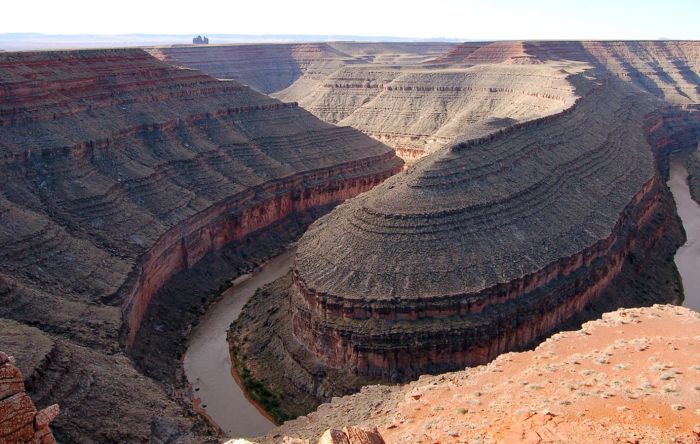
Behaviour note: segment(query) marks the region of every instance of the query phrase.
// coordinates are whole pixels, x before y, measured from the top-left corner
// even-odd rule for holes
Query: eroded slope
[[[559,66],[525,66],[492,65],[458,69],[409,68],[347,67],[339,70],[319,84],[310,85],[302,78],[289,88],[276,94],[280,99],[296,101],[323,120],[353,127],[395,148],[398,154],[407,159],[417,158],[455,141],[479,137],[517,123],[555,113],[570,106],[575,98],[574,89],[565,78],[570,74]]]
[[[232,330],[232,344],[241,368],[249,369],[253,377],[284,394],[298,391],[321,400],[355,390],[373,380],[396,381],[487,362],[503,352],[527,346],[571,320],[594,316],[603,307],[679,301],[679,282],[671,258],[682,239],[670,198],[654,159],[669,138],[650,129],[663,127],[650,117],[660,103],[615,78],[581,76],[572,79],[582,98],[564,112],[518,125],[508,131],[437,151],[374,190],[345,203],[310,227],[299,244],[293,272],[289,280],[251,300]],[[631,285],[638,290],[639,301],[626,300],[624,290]],[[262,334],[260,325],[275,325],[275,335]],[[271,362],[281,363],[281,370],[270,367]]]
[[[161,60],[177,65],[198,69],[218,79],[233,79],[248,85],[264,93],[270,93],[286,88],[303,75],[314,77],[323,77],[330,74],[344,64],[356,62],[355,58],[325,43],[309,43],[305,44],[267,44],[192,46],[180,47],[164,47],[149,49],[150,53]]]
[[[115,417],[130,417],[130,411],[146,411],[139,424],[126,422],[112,426],[108,416],[95,416],[93,427],[82,429],[72,418],[89,418],[95,403],[102,405],[114,392],[108,384],[128,393],[129,381],[138,373],[121,351],[121,345],[132,346],[151,299],[172,276],[195,265],[203,256],[294,214],[338,202],[366,190],[401,168],[401,163],[387,147],[354,130],[327,125],[293,104],[284,104],[233,81],[218,81],[192,69],[177,69],[137,49],[3,54],[0,60],[0,296],[3,317],[38,326],[58,343],[52,364],[58,381],[93,368],[85,362],[116,361],[103,366],[107,374],[88,378],[79,391],[53,380],[53,376],[37,379],[31,391],[43,401],[65,404],[66,413],[56,426],[57,435],[70,441],[93,440],[145,440],[151,433],[151,421],[164,409],[166,418],[181,411],[154,382],[130,403],[112,403]],[[186,325],[171,327],[183,331]]]

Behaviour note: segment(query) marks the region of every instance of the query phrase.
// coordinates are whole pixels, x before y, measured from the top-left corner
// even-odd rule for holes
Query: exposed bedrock
[[[139,374],[123,353],[123,346],[131,347],[152,297],[171,277],[192,267],[207,255],[300,212],[309,214],[367,190],[403,167],[391,149],[353,129],[326,124],[293,103],[280,102],[233,81],[218,81],[196,70],[176,68],[136,49],[19,53],[3,53],[0,59],[0,308],[0,316],[38,327],[59,345],[55,371],[46,373],[30,387],[30,394],[66,407],[64,418],[58,420],[55,432],[71,441],[144,441],[150,436],[187,434],[193,420],[156,384],[143,376],[135,397],[120,395],[129,402],[112,400]],[[73,390],[77,368],[88,372],[85,386]],[[99,406],[112,405],[118,418],[129,418],[116,425]],[[89,427],[80,419],[98,413]],[[63,379],[68,379],[65,390],[55,388]],[[98,368],[110,369],[99,375]]]
[[[15,366],[15,358],[0,351],[0,442],[9,443],[53,444],[57,443],[49,427],[50,422],[59,414],[59,407],[55,404],[38,412],[29,396],[26,394],[22,372]]]
[[[578,61],[596,65],[605,68],[615,75],[654,95],[675,104],[699,103],[700,99],[700,43],[696,41],[512,41],[487,44],[470,42],[459,45],[440,57],[436,58],[433,62],[465,65],[498,63],[519,64],[535,64],[559,60]]]
[[[386,154],[349,165],[342,165],[317,172],[296,175],[277,182],[268,182],[264,186],[251,188],[230,199],[222,201],[171,229],[143,256],[142,262],[130,279],[134,284],[126,291],[125,304],[127,334],[126,343],[128,347],[132,346],[141,321],[152,297],[172,276],[196,263],[208,252],[218,250],[230,242],[242,239],[249,234],[264,228],[295,213],[340,202],[370,189],[398,171],[399,163],[387,169],[395,156],[392,151]]]
[[[340,206],[311,226],[300,242],[289,289],[268,292],[282,308],[264,315],[262,297],[253,298],[232,330],[232,343],[255,378],[278,388],[285,377],[289,386],[304,388],[319,399],[351,391],[372,380],[396,381],[487,362],[505,351],[526,347],[569,321],[616,307],[680,301],[683,292],[671,256],[684,239],[655,156],[662,158],[687,126],[666,124],[658,111],[662,103],[614,78],[599,80],[578,76],[572,79],[582,97],[573,107],[553,116],[537,119],[500,133],[434,153],[380,186]],[[283,363],[284,378],[264,366],[265,353]],[[272,322],[278,334],[255,338],[265,322]],[[638,290],[634,300],[622,296],[629,287]]]
[[[147,50],[157,58],[175,65],[198,69],[216,78],[234,79],[265,93],[271,93],[285,89],[301,78],[312,81],[321,80],[343,66],[361,63],[384,64],[417,64],[452,49],[456,45],[447,43],[409,42],[402,43],[382,42],[365,43],[357,42],[330,42],[326,43],[260,44],[210,45],[206,47],[183,46],[151,48]]]
[[[280,99],[294,101],[325,121],[351,126],[394,148],[406,160],[413,160],[456,141],[482,136],[517,123],[552,114],[569,107],[575,99],[574,88],[567,82],[567,76],[577,67],[570,67],[570,71],[562,70],[562,65],[512,66],[506,64],[457,68],[407,67],[364,65],[343,67],[321,81],[313,81],[303,77],[288,88],[274,94]]]
[[[434,376],[426,376],[405,385],[364,387],[359,394],[334,399],[309,415],[288,422],[255,441],[259,443],[279,443],[284,436],[310,440],[311,444],[329,428],[337,429],[351,424],[370,429],[376,428],[388,443],[441,442],[484,442],[507,443],[538,442],[576,443],[594,442],[609,443],[626,441],[696,443],[700,437],[697,410],[700,345],[697,335],[700,325],[698,313],[683,307],[668,305],[656,305],[652,307],[620,309],[584,324],[579,331],[562,332],[552,336],[531,351],[503,354],[487,365]]]
[[[417,165],[414,170],[386,184],[385,193],[372,193],[344,206],[310,228],[300,246],[295,263],[292,303],[295,337],[329,366],[377,378],[410,378],[427,372],[486,362],[503,351],[526,345],[566,320],[599,294],[621,270],[623,260],[636,243],[635,235],[657,210],[663,183],[655,169],[643,125],[651,107],[618,81],[594,87],[571,111],[513,131],[507,136],[471,146],[458,145]]]

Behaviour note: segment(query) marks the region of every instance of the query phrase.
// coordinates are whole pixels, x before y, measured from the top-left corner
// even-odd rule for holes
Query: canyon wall
[[[524,66],[494,65],[463,68],[386,67],[372,66],[348,66],[337,71],[322,81],[310,82],[302,78],[286,89],[275,94],[280,99],[297,101],[300,105],[325,121],[351,126],[391,146],[406,160],[427,154],[452,143],[485,135],[514,124],[554,113],[571,106],[575,98],[573,88],[566,80],[569,73],[553,65]]]
[[[406,160],[413,160],[457,140],[481,136],[512,124],[553,113],[569,106],[574,97],[561,66],[511,67],[465,68],[460,57],[466,55],[465,46],[474,49],[476,59],[470,63],[512,64],[514,58],[533,58],[526,54],[523,43],[485,43],[460,45],[420,43],[372,43],[332,42],[327,44],[305,45],[231,45],[204,48],[188,47],[158,48],[150,50],[156,56],[171,63],[200,69],[214,76],[241,80],[284,101],[293,101],[327,122],[351,126],[391,146]],[[272,84],[269,78],[289,71],[289,81]]]
[[[513,130],[508,136],[435,154],[381,188],[339,208],[310,229],[301,242],[295,263],[292,301],[295,338],[328,366],[370,377],[408,379],[422,374],[486,362],[503,352],[526,345],[575,314],[602,291],[619,272],[639,230],[657,210],[662,181],[656,172],[643,123],[652,107],[619,82],[605,82],[592,88],[571,111]]]
[[[311,226],[299,243],[294,269],[290,277],[252,299],[232,328],[230,338],[239,370],[247,372],[284,398],[298,392],[322,401],[377,381],[405,381],[426,373],[436,373],[488,362],[503,352],[528,346],[570,321],[594,317],[601,307],[612,309],[626,305],[680,301],[682,291],[672,263],[673,253],[683,240],[670,196],[664,184],[662,163],[674,140],[685,139],[692,126],[663,120],[659,101],[600,71],[590,71],[570,78],[580,98],[560,113],[533,120],[433,153],[373,190],[341,205]],[[623,294],[631,286],[641,293],[632,301]],[[274,325],[275,335],[262,334],[261,325]],[[271,368],[272,355],[279,368]]]
[[[529,41],[497,42],[489,44],[465,43],[454,48],[447,53],[435,59],[434,62],[466,65],[500,63],[543,63],[549,61],[577,61],[595,65],[604,69],[639,88],[671,103],[678,104],[698,103],[700,99],[700,41],[657,41]]]
[[[355,43],[335,42],[309,47],[301,45],[233,45],[210,48],[157,48],[152,52],[171,63],[200,68],[213,75],[249,79],[248,83],[266,82],[270,75],[270,62],[285,67],[290,63],[295,66],[287,81],[262,89],[285,101],[295,101],[325,121],[352,126],[392,147],[408,162],[451,143],[485,135],[519,122],[547,115],[564,108],[571,99],[571,89],[561,82],[566,76],[560,69],[575,73],[584,65],[594,65],[611,73],[660,98],[675,104],[698,104],[700,87],[699,44],[690,41],[503,41],[499,42],[468,42],[457,45],[408,43]]]
[[[156,58],[175,65],[198,69],[213,77],[221,79],[232,79],[252,87],[264,93],[270,93],[286,88],[303,75],[316,76],[328,75],[344,64],[355,62],[355,58],[325,43],[301,43],[299,44],[252,44],[230,45],[211,45],[204,47],[189,46],[152,48],[147,50]]]
[[[170,421],[191,428],[192,420],[156,385],[143,384],[144,393],[130,403],[113,402],[116,417],[131,418],[130,411],[140,411],[142,427],[126,422],[115,427],[98,427],[111,421],[108,416],[94,418],[95,426],[84,428],[77,413],[93,408],[114,393],[103,384],[126,387],[136,371],[123,355],[123,346],[131,347],[153,295],[175,275],[196,265],[202,257],[291,215],[340,202],[374,186],[403,167],[390,148],[350,128],[335,127],[321,121],[292,103],[281,103],[235,81],[218,81],[196,70],[175,68],[138,49],[17,53],[2,53],[0,66],[0,316],[39,327],[60,344],[56,371],[88,367],[85,363],[123,357],[110,365],[110,379],[93,376],[85,390],[50,390],[51,379],[38,379],[29,392],[33,396],[46,391],[46,401],[57,401],[66,406],[65,422],[58,421],[58,434],[74,441],[82,429],[96,440],[140,440],[164,431],[150,421]],[[167,412],[165,419],[143,408],[148,402]]]

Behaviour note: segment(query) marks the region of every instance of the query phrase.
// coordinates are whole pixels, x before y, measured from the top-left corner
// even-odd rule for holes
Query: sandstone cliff
[[[15,365],[14,357],[9,357],[4,353],[0,352],[0,443],[20,443],[55,444],[55,440],[49,427],[50,422],[59,414],[59,407],[55,404],[40,411],[35,408],[34,404],[25,391],[24,382],[22,374]]]
[[[504,352],[525,347],[573,319],[593,316],[603,307],[679,301],[681,290],[671,257],[683,238],[654,156],[663,157],[666,138],[652,117],[660,104],[615,78],[592,79],[589,74],[572,78],[582,98],[565,111],[436,152],[374,190],[345,203],[311,226],[300,242],[291,278],[251,301],[231,332],[233,347],[241,367],[251,372],[252,377],[284,392],[297,390],[319,401],[354,390],[372,381],[405,381],[427,372],[435,373],[487,362]],[[641,290],[636,301],[626,299],[622,290],[635,281]],[[275,325],[275,335],[262,334],[260,325]],[[665,278],[646,277],[651,269]],[[269,366],[271,362],[281,363],[281,370]]]
[[[137,372],[122,352],[124,346],[131,349],[153,296],[176,274],[191,268],[206,256],[284,219],[336,203],[368,189],[400,169],[402,164],[389,148],[352,129],[329,126],[293,104],[280,102],[233,81],[218,81],[195,70],[174,68],[139,49],[115,50],[4,53],[0,59],[0,286],[1,316],[40,327],[56,343],[47,375],[34,380],[29,394],[48,402],[59,402],[66,408],[54,431],[64,440],[143,440],[163,428],[151,422],[175,420],[186,431],[192,420],[154,383],[129,403],[114,403],[114,418],[131,418],[131,412],[142,412],[141,424],[127,423],[101,427],[112,422],[109,416],[93,417],[93,427],[81,422],[97,404],[105,403],[118,386],[124,393]],[[91,375],[80,390],[50,388],[65,376],[76,383],[83,371]],[[148,406],[156,405],[167,412],[162,418]],[[91,373],[104,364],[109,376]],[[187,325],[178,325],[171,328],[183,331]]]

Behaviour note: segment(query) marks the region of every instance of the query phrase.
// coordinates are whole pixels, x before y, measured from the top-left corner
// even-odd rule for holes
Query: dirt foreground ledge
[[[681,307],[669,305],[656,305],[648,308],[623,309],[603,315],[603,319],[585,323],[580,331],[558,333],[532,351],[504,354],[489,364],[443,375],[422,377],[417,381],[389,391],[391,395],[378,399],[379,385],[349,397],[338,398],[309,415],[287,423],[269,434],[263,441],[273,442],[287,436],[316,440],[325,429],[343,427],[332,422],[357,420],[358,425],[366,427],[377,426],[386,443],[533,442],[597,442],[660,443],[665,442],[700,443],[700,313]]]

